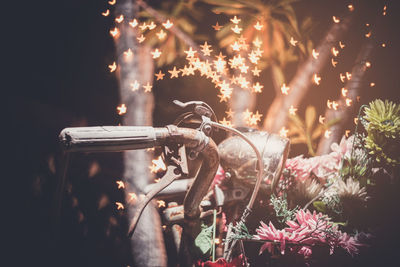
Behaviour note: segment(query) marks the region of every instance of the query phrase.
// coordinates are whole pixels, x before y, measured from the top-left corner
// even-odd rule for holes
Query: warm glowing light
[[[110,30],[110,34],[115,38],[119,36],[119,29],[115,27],[114,29]]]
[[[202,53],[206,56],[210,56],[212,51],[214,50],[210,49],[211,47],[211,45],[208,45],[206,40],[205,43],[202,45],[200,45]]]
[[[349,80],[351,80],[352,74],[348,72],[346,72],[346,78]]]
[[[387,46],[385,45],[387,44],[383,43],[380,45],[384,48]]]
[[[352,100],[348,98],[346,98],[346,102],[345,100],[347,106],[351,106],[352,102]]]
[[[117,185],[118,185],[118,189],[125,188],[125,185],[123,181],[119,180],[120,181],[116,181]]]
[[[115,5],[116,4],[116,0],[112,0],[107,2],[111,5]]]
[[[370,87],[374,87],[375,85],[374,81],[373,83],[372,81],[370,84]]]
[[[161,40],[165,39],[166,35],[166,34],[162,29],[157,33],[156,34],[159,39],[160,40]]]
[[[158,50],[160,49],[156,48],[155,50],[151,52],[153,59],[159,58],[161,56],[162,52]]]
[[[180,71],[176,69],[176,66],[173,66],[175,67],[171,70],[168,70],[168,71],[170,74],[170,78],[178,78],[179,73]]]
[[[215,244],[218,245],[219,245],[221,241],[220,240],[219,238],[216,238],[214,241]]]
[[[330,110],[332,107],[332,100],[331,102],[328,98],[327,102],[327,106]]]
[[[157,200],[157,202],[158,208],[165,207],[166,207],[165,202],[166,201],[161,200]]]
[[[166,28],[164,29],[170,29],[173,25],[173,24],[169,19],[164,23],[161,24]]]
[[[331,51],[334,56],[337,57],[338,53],[339,55],[339,50],[338,50],[334,47],[332,47]]]
[[[236,23],[235,26],[231,28],[232,31],[237,34],[240,34],[242,30],[242,28],[240,28]]]
[[[284,138],[286,138],[289,131],[290,130],[288,130],[284,127],[283,126],[279,132],[279,135]]]
[[[259,82],[256,82],[256,84],[253,84],[253,91],[256,93],[260,93],[262,92],[262,88],[265,86],[259,84]]]
[[[233,111],[231,110],[233,109],[230,109],[227,111],[224,112],[226,113],[228,118],[233,118],[235,112]]]
[[[233,51],[240,51],[241,46],[236,40],[234,43],[230,45]]]
[[[104,17],[108,16],[110,14],[110,10],[108,8],[106,11],[101,13]]]
[[[156,78],[157,82],[159,80],[163,80],[163,79],[165,75],[160,69],[159,72],[155,74],[155,75],[157,79]]]
[[[325,120],[325,119],[326,118],[321,115],[319,115],[319,123],[324,124]]]
[[[122,115],[126,113],[127,112],[127,108],[125,104],[121,104],[121,105],[117,107],[118,113],[118,115]]]
[[[216,24],[216,25],[211,26],[215,29],[214,30],[218,31],[223,27],[219,25],[217,21]]]
[[[129,48],[128,50],[123,52],[124,58],[127,62],[128,61],[132,60],[133,56],[133,53],[131,49]]]
[[[321,77],[316,74],[313,75],[313,80],[316,85],[319,85],[321,80]]]
[[[348,92],[348,88],[347,90],[344,86],[341,90],[341,95],[342,93],[343,97],[346,97]]]
[[[231,127],[233,126],[231,121],[227,120],[224,116],[223,119],[219,121],[219,123],[226,126]]]
[[[145,86],[144,84],[143,87],[145,89],[144,92],[151,92],[152,90],[152,86],[148,81]]]
[[[297,108],[294,108],[292,104],[291,107],[289,109],[289,114],[292,115],[296,115]]]
[[[145,40],[145,38],[143,34],[139,37],[137,37],[138,42],[141,43]]]
[[[242,19],[238,19],[237,16],[234,16],[234,18],[229,20],[231,21],[231,22],[235,24],[238,24],[241,20]]]
[[[115,18],[115,20],[118,24],[119,23],[123,22],[124,18],[125,17],[121,14],[119,17]]]
[[[368,67],[371,67],[371,63],[367,61],[366,63],[365,61],[365,65],[368,69]]]
[[[338,110],[337,109],[339,105],[336,101],[332,101],[332,107],[334,110]]]
[[[255,47],[260,48],[262,44],[262,41],[259,40],[258,37],[254,40],[252,41],[254,42],[252,42],[254,46],[257,46]]]
[[[329,138],[332,132],[331,131],[327,129],[324,134],[325,138]]]
[[[139,89],[140,85],[140,84],[136,79],[133,84],[132,82],[130,85],[132,87],[132,91],[135,91]]]
[[[288,92],[290,89],[288,86],[287,87],[285,83],[281,86],[281,90],[282,94],[288,95]]]
[[[338,62],[336,61],[332,58],[331,61],[333,67],[337,67],[336,66]]]
[[[346,76],[341,73],[339,75],[341,82],[343,82],[344,84]]]
[[[251,70],[254,76],[255,76],[259,77],[259,75],[261,71],[261,70],[258,69],[256,65],[253,70]]]
[[[148,27],[146,23],[144,22],[143,21],[142,25],[139,26],[139,27],[141,31],[145,31],[147,28]]]
[[[260,23],[258,20],[257,22],[254,26],[255,29],[259,31],[263,29],[262,28],[265,26],[261,24]]]
[[[358,118],[356,116],[354,119],[354,122],[357,126],[358,122]]]
[[[138,21],[135,19],[133,19],[133,20],[129,22],[129,25],[133,28],[134,28],[138,25]]]
[[[116,62],[114,60],[113,64],[109,65],[108,64],[108,68],[110,69],[110,72],[114,72],[116,70],[117,66]]]
[[[348,7],[349,11],[354,11],[354,7],[353,4],[350,4],[346,7]]]
[[[318,59],[319,53],[315,51],[317,50],[313,49],[312,52],[312,57],[313,55],[314,59]]]
[[[340,19],[335,16],[331,17],[333,18],[334,23],[339,23],[340,21]]]
[[[343,44],[342,41],[339,41],[339,46],[342,50],[345,46],[344,42]]]
[[[148,26],[147,26],[149,30],[154,30],[152,29],[156,28],[157,25],[152,21],[151,22]]]
[[[151,172],[156,173],[160,171],[161,170],[165,171],[166,170],[166,166],[162,158],[162,156],[160,156],[156,159],[153,159],[152,162],[153,163],[151,167],[150,165]]]
[[[124,205],[122,203],[118,202],[114,203],[117,205],[117,210],[123,210],[124,209]]]
[[[365,37],[369,38],[370,36],[371,38],[372,32],[371,31],[369,32],[366,34],[365,33]]]
[[[345,130],[345,136],[348,137],[349,137],[351,131],[349,130]]]
[[[197,53],[197,51],[194,51],[192,47],[190,47],[189,50],[183,52],[187,54],[186,58],[191,58],[195,57],[195,53]]]
[[[239,68],[242,74],[243,73],[247,73],[249,67],[247,65],[243,64],[240,66],[239,67]]]
[[[296,40],[292,37],[291,37],[289,42],[291,42],[289,43],[293,46],[296,46],[298,41]]]
[[[155,183],[159,183],[161,180],[161,178],[158,178],[154,179],[154,181]]]

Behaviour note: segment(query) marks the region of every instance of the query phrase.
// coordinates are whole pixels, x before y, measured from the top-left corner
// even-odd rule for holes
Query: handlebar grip
[[[60,132],[59,138],[64,150],[68,152],[105,152],[140,149],[150,148],[157,145],[157,132],[156,128],[144,126],[95,126],[91,127],[76,127],[66,128]]]

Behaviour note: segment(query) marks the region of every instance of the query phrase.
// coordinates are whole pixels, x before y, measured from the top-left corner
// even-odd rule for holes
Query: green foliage
[[[212,243],[213,245],[212,238],[212,234],[213,228],[212,226],[208,227],[207,225],[203,224],[201,226],[201,230],[200,232],[195,239],[194,244],[196,248],[202,256],[206,256],[206,257],[210,255],[212,248]]]
[[[299,208],[297,206],[293,209],[289,209],[288,204],[288,203],[285,197],[283,196],[276,197],[275,195],[271,195],[270,204],[274,208],[278,221],[283,224],[287,221],[289,220],[293,220]]]
[[[366,126],[367,136],[365,139],[365,146],[371,155],[373,155],[377,163],[382,165],[395,166],[400,165],[400,105],[396,104],[391,101],[385,100],[385,102],[379,99],[371,102],[368,107],[365,108],[365,114],[363,118],[367,121]]]

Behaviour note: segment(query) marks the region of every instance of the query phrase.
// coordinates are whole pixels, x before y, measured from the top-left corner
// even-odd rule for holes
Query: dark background
[[[2,42],[8,46],[3,52],[3,66],[12,71],[5,78],[3,88],[6,116],[6,142],[7,158],[4,179],[5,200],[3,204],[6,208],[2,217],[7,226],[4,230],[9,238],[9,247],[14,254],[6,253],[11,259],[11,266],[125,266],[131,263],[129,253],[129,243],[125,237],[126,223],[123,212],[116,212],[114,202],[123,200],[123,193],[117,190],[115,182],[122,174],[120,154],[73,155],[61,218],[61,244],[56,248],[51,232],[54,226],[51,216],[51,210],[57,180],[55,170],[59,162],[58,134],[65,126],[118,125],[120,119],[115,110],[119,104],[118,85],[114,75],[109,73],[107,65],[114,60],[114,44],[108,33],[113,21],[100,15],[107,7],[107,1],[50,1],[46,0],[12,3],[16,6],[4,7],[5,20]],[[388,13],[377,32],[381,40],[387,44],[386,48],[376,48],[371,59],[372,67],[366,79],[377,84],[374,88],[364,87],[361,97],[361,103],[367,103],[376,98],[390,99],[399,103],[399,33],[398,28],[399,4],[394,1],[387,1]],[[185,77],[174,81],[154,82],[154,92],[156,99],[156,108],[154,114],[154,124],[159,126],[171,123],[177,110],[172,107],[171,101],[176,98],[183,100],[204,100],[214,108],[221,119],[224,114],[225,106],[218,103],[213,86],[203,79]],[[341,13],[348,2],[310,0],[296,5],[300,16],[312,15],[314,22],[313,40],[317,44],[328,29],[335,11]],[[339,88],[338,75],[327,68],[322,73],[323,80],[320,87],[312,89],[299,112],[308,104],[313,104],[322,112],[327,98],[335,98]],[[386,262],[388,267],[394,258],[393,249],[397,247],[398,231],[391,228],[391,223],[383,239],[378,242],[365,262]],[[339,57],[345,71],[351,68],[365,32],[356,27],[343,40],[348,46]],[[273,92],[266,85],[257,105],[260,112],[265,112],[272,99]],[[372,0],[362,23],[373,23],[373,16],[380,13],[380,9],[375,7],[376,1]],[[393,203],[389,212],[396,215],[399,211],[398,203]],[[269,85],[269,73],[264,73],[262,83]],[[292,150],[293,155],[303,150]],[[105,205],[99,205],[101,199]]]

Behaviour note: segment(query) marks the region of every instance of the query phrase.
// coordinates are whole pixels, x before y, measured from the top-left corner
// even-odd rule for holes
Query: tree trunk
[[[296,108],[309,90],[312,80],[312,76],[316,73],[320,72],[329,59],[330,51],[332,47],[348,29],[350,25],[351,17],[346,17],[339,24],[334,23],[316,50],[320,54],[316,60],[311,54],[308,58],[299,68],[296,74],[289,85],[290,90],[288,96],[282,96],[278,94],[271,105],[264,121],[264,129],[271,133],[277,133],[286,124],[288,117],[288,110],[292,104]]]
[[[123,118],[123,125],[151,126],[154,101],[153,93],[144,93],[142,86],[137,91],[132,91],[131,83],[138,82],[142,85],[153,82],[154,63],[150,53],[151,49],[146,46],[138,46],[135,30],[128,25],[128,21],[131,21],[137,13],[138,8],[133,0],[120,0],[117,5],[116,10],[116,17],[123,13],[125,20],[119,25],[120,32],[120,36],[115,39],[118,58],[119,74],[119,84],[121,99],[121,103],[125,104],[127,108],[127,112]],[[133,259],[134,264],[138,266],[166,266],[166,254],[164,244],[160,219],[157,211],[151,202],[143,213],[133,236],[131,240]],[[148,168],[151,164],[151,158],[149,152],[142,150],[124,152],[124,177],[127,183],[126,189],[139,195],[143,191],[145,186],[149,183],[151,176]],[[135,206],[127,205],[128,220],[132,217],[135,211]],[[125,57],[123,53],[129,49],[132,49],[133,55],[130,60]]]
[[[358,55],[354,66],[352,70],[352,75],[350,80],[346,83],[345,87],[348,91],[347,93],[347,97],[342,97],[338,100],[339,106],[337,110],[331,109],[327,109],[325,115],[326,121],[334,120],[340,118],[339,122],[331,127],[330,126],[331,135],[327,138],[322,137],[320,141],[318,146],[317,155],[326,154],[330,152],[330,147],[333,142],[339,142],[343,135],[343,131],[346,124],[351,117],[355,115],[356,100],[362,86],[366,86],[363,83],[363,78],[365,74],[367,68],[365,64],[369,57],[374,47],[373,41],[369,38],[364,44],[361,49]],[[348,107],[346,104],[346,98],[351,99],[352,105]]]

